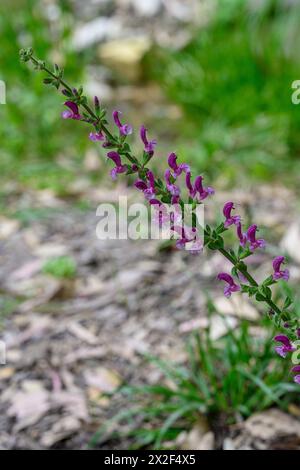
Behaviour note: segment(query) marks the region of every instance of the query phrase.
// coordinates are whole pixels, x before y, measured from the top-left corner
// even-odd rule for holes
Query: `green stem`
[[[236,264],[234,259],[229,252],[223,248],[219,248],[219,252],[231,262],[240,272],[248,281],[250,285],[254,287],[258,287],[259,284],[256,281],[249,273],[247,269],[248,268],[244,269],[242,267],[237,264]],[[277,313],[281,313],[281,309],[270,299],[264,296],[264,302],[266,302],[271,308],[273,310]]]

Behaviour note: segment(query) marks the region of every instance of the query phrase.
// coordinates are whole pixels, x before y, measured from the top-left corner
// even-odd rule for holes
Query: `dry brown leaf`
[[[66,416],[56,421],[52,428],[43,435],[40,441],[41,444],[46,447],[51,447],[58,442],[62,441],[68,437],[73,434],[81,428],[81,424],[79,420],[73,416]]]
[[[85,371],[84,374],[85,380],[88,385],[102,392],[111,393],[115,391],[119,387],[121,383],[121,378],[117,372],[103,367],[91,369]]]
[[[98,338],[93,334],[86,328],[76,322],[74,322],[70,324],[69,323],[68,328],[69,332],[73,334],[75,336],[82,341],[92,345],[94,345],[98,343]]]

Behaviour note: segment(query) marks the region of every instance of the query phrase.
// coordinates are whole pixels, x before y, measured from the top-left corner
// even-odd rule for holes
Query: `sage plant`
[[[169,155],[163,178],[156,176],[148,166],[155,153],[157,142],[149,139],[147,128],[141,126],[139,135],[144,148],[139,159],[132,151],[127,138],[134,132],[132,126],[124,121],[122,114],[117,109],[113,113],[113,130],[109,129],[105,110],[96,96],[92,105],[90,104],[81,87],[75,89],[64,80],[64,70],[57,65],[50,69],[45,62],[35,58],[32,48],[20,50],[21,61],[31,62],[36,69],[47,73],[43,83],[53,86],[65,96],[62,118],[85,122],[93,128],[89,135],[90,140],[100,143],[107,152],[107,157],[114,165],[111,171],[111,176],[114,180],[122,174],[136,176],[134,187],[142,192],[149,204],[158,207],[160,216],[157,221],[162,221],[164,213],[164,204],[174,204],[183,207],[186,202],[195,207],[214,195],[214,188],[204,185],[204,178],[200,175],[193,177],[189,164],[184,163],[177,164],[177,155],[173,152]],[[217,279],[224,283],[224,295],[229,297],[239,291],[246,294],[267,307],[268,314],[280,332],[274,339],[276,343],[275,352],[285,359],[290,354],[293,366],[291,370],[295,382],[300,384],[300,328],[299,321],[291,309],[292,301],[288,296],[281,304],[275,303],[271,287],[281,281],[289,281],[289,270],[283,267],[286,258],[279,255],[274,258],[270,275],[259,284],[250,273],[247,260],[257,250],[263,249],[266,245],[265,240],[257,237],[258,229],[256,224],[243,229],[241,216],[235,213],[235,205],[233,201],[226,201],[222,209],[224,221],[215,227],[206,224],[202,240],[196,227],[184,224],[179,226],[174,218],[172,228],[177,248],[184,249],[188,243],[193,242],[192,253],[199,253],[206,245],[210,250],[220,252],[232,265],[231,273],[222,272],[217,275]],[[237,244],[235,248],[227,248],[224,239],[224,232],[235,229]]]

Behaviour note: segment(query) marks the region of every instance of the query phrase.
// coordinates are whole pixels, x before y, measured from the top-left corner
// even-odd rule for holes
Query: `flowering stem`
[[[52,72],[46,65],[44,62],[34,57],[31,49],[28,50],[21,52],[21,57],[23,53],[23,60],[32,62],[36,68],[45,72],[49,75],[57,88],[62,87],[76,100],[79,98],[76,92],[62,77],[63,73],[57,66],[56,73]],[[88,115],[92,124],[98,124],[109,142],[116,146],[119,150],[123,150],[123,143],[116,138],[109,130],[103,121],[103,119],[100,119],[87,102],[86,98],[82,96],[82,99],[79,99],[78,104],[84,108]],[[229,260],[236,270],[240,272],[249,282],[250,286],[259,288],[259,285],[256,281],[249,273],[246,264],[237,260],[224,248],[219,246],[217,249],[225,258]],[[147,168],[145,168],[145,162],[141,163],[137,158],[130,153],[130,147],[121,153],[132,163],[133,163],[137,166],[140,177],[143,179],[143,175]],[[281,314],[282,310],[274,303],[270,297],[261,294],[261,300],[267,303],[274,313]],[[162,197],[167,194],[161,186],[155,181],[155,187]],[[210,238],[209,234],[205,230],[204,234]],[[24,54],[28,56],[24,60]],[[178,200],[182,203],[181,199]]]
[[[233,264],[236,268],[248,281],[250,285],[254,287],[258,287],[259,285],[256,281],[250,274],[245,266],[245,265],[240,266],[242,265],[236,264],[236,263],[234,259],[228,251],[223,248],[219,248],[218,251]],[[268,299],[265,295],[264,297],[264,301],[270,306],[273,311],[279,314],[281,313],[281,309],[270,299]]]

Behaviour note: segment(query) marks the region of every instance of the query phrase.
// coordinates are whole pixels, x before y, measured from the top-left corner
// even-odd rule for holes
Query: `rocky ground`
[[[186,335],[193,330],[200,330],[207,326],[206,295],[212,295],[218,310],[231,317],[230,327],[237,328],[240,317],[247,317],[252,322],[258,315],[256,308],[244,301],[236,306],[223,298],[221,287],[214,282],[216,273],[225,266],[219,254],[195,256],[174,250],[160,251],[160,241],[101,241],[96,238],[95,230],[97,219],[94,212],[81,212],[48,194],[47,198],[52,210],[42,219],[25,225],[8,218],[1,218],[0,279],[2,302],[6,299],[7,316],[3,320],[2,338],[7,346],[7,364],[0,367],[0,448],[7,449],[84,448],[99,426],[115,413],[116,403],[102,394],[116,390],[120,384],[156,383],[161,378],[158,370],[146,362],[143,355],[147,352],[180,363],[186,360],[184,345]],[[283,432],[285,445],[296,448],[300,441],[300,425],[296,418],[275,410],[253,417],[228,431],[222,444],[223,448],[253,448],[280,447]],[[281,236],[285,233],[285,223],[293,217],[293,198],[286,190],[262,188],[256,196],[236,193],[233,197],[240,198],[243,208],[250,200],[257,210],[257,219]],[[58,280],[41,272],[46,258],[67,255],[76,259],[77,273],[75,280]],[[183,448],[210,448],[215,446],[215,437],[209,429],[204,433],[198,429],[187,430],[182,443]],[[254,260],[257,276],[269,269],[270,255],[264,254]],[[216,322],[214,335],[217,339],[225,333],[224,327]],[[117,446],[126,448],[129,444],[125,441],[117,443],[103,442],[104,448]],[[296,263],[291,269],[294,280],[299,278],[299,268]],[[118,189],[107,193],[113,199],[117,197]],[[290,205],[285,197],[275,198],[274,193],[289,196]],[[34,198],[45,200],[45,192],[41,193]],[[117,407],[127,407],[126,398]],[[294,249],[290,241],[285,241],[287,248]],[[222,200],[229,195],[221,194],[216,198]],[[279,429],[278,422],[287,424]],[[276,216],[271,211],[276,205]]]

